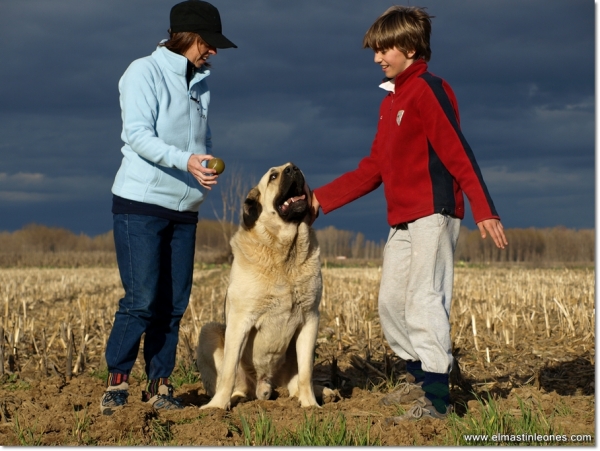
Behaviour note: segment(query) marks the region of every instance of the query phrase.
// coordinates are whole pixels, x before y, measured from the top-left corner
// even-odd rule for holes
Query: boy
[[[427,72],[427,62],[430,58],[431,17],[422,8],[393,6],[377,19],[364,36],[362,48],[371,48],[375,53],[374,62],[380,65],[386,77],[381,87],[389,92],[382,102],[377,132],[369,156],[362,159],[356,169],[315,190],[312,196],[313,221],[320,207],[326,214],[374,190],[383,183],[387,206],[387,217],[391,228],[385,248],[379,297],[379,312],[382,329],[392,350],[407,363],[407,383],[381,400],[383,404],[414,402],[414,406],[403,416],[393,418],[398,421],[426,416],[444,419],[451,408],[449,401],[449,373],[453,365],[449,320],[453,280],[453,256],[464,211],[463,190],[468,197],[483,239],[488,232],[499,249],[508,244],[496,211],[472,152],[460,130],[458,108],[454,93],[445,81]]]

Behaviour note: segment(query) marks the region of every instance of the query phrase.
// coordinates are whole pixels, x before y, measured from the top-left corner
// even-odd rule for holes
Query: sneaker
[[[390,405],[410,403],[425,395],[425,393],[422,387],[423,382],[416,383],[406,382],[400,385],[397,389],[383,397],[379,402],[379,404],[388,406]]]
[[[433,418],[445,420],[450,413],[454,410],[452,405],[448,405],[444,414],[438,412],[427,397],[423,396],[415,401],[414,405],[404,414],[399,416],[388,418],[385,420],[386,425],[394,425],[406,421],[414,421],[423,418]]]
[[[181,398],[175,397],[173,395],[173,389],[172,385],[163,385],[158,386],[158,393],[152,397],[149,392],[143,391],[142,394],[142,401],[149,403],[156,410],[161,410],[184,409]]]
[[[416,383],[416,379],[415,376],[414,376],[408,372],[407,371],[405,375],[405,379],[408,383],[412,383],[414,384]],[[423,382],[419,383],[422,384],[422,383]]]
[[[101,399],[101,404],[100,408],[103,415],[112,415],[115,411],[124,407],[127,403],[127,399],[129,395],[128,391],[129,385],[126,381],[116,386],[109,386],[104,393]]]

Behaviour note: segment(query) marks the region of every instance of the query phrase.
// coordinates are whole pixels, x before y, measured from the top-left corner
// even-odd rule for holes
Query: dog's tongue
[[[299,200],[301,200],[305,199],[306,196],[304,194],[300,196],[293,197],[284,202],[281,207],[282,212],[286,212],[290,205],[291,204]]]

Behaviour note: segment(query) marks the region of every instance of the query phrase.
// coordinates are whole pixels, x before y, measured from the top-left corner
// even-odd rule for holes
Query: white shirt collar
[[[395,93],[395,87],[394,80],[392,79],[388,79],[379,85],[379,87],[387,91]]]

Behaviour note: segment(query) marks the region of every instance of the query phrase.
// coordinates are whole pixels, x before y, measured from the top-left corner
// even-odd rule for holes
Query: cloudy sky
[[[595,105],[594,88],[594,49],[595,3],[591,0],[406,0],[405,4],[427,7],[433,19],[431,72],[446,79],[454,89],[460,105],[462,130],[474,151],[505,228],[568,226],[574,228],[594,228]],[[0,230],[15,230],[33,222],[95,235],[112,229],[110,189],[121,159],[121,128],[117,82],[132,60],[148,55],[167,34],[170,7],[178,0],[0,0],[0,38],[3,47],[0,74]],[[362,36],[375,19],[391,4],[388,0],[213,0],[221,12],[224,34],[240,48],[222,50],[212,59],[210,120],[215,154],[225,160],[228,168],[221,178],[221,186],[227,185],[227,174],[243,174],[244,180],[257,180],[269,168],[292,160],[301,168],[314,188],[353,168],[369,152],[384,91],[377,87],[383,74],[373,61],[373,51],[361,49]],[[388,234],[382,188],[316,221],[315,225],[363,232],[370,239],[380,240]],[[219,187],[211,192],[199,215],[212,220],[222,197]],[[469,210],[463,225],[475,227]]]

